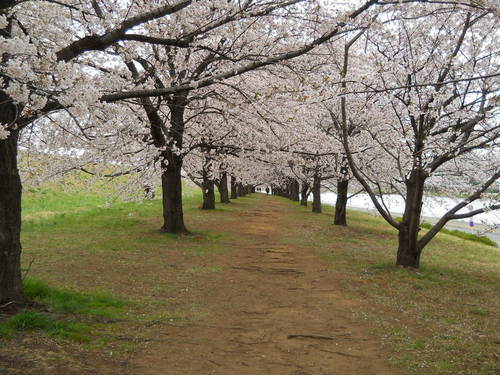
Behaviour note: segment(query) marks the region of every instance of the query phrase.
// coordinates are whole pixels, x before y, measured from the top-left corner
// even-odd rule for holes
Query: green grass
[[[17,332],[28,331],[41,331],[50,336],[54,336],[62,338],[68,338],[76,341],[83,342],[88,341],[88,337],[87,335],[90,330],[90,328],[85,324],[59,320],[53,318],[45,314],[33,311],[23,311],[12,316],[0,323],[0,337],[5,338],[13,338]]]
[[[457,237],[467,240],[478,242],[490,246],[497,247],[497,245],[494,241],[489,238],[485,236],[480,236],[462,231],[456,230],[451,230],[444,228],[440,229],[440,233],[448,234]],[[424,222],[421,225],[422,228],[429,229],[433,228],[431,224]]]
[[[110,319],[122,318],[125,302],[106,293],[99,292],[93,293],[82,293],[49,287],[44,281],[29,279],[24,281],[24,288],[25,296],[44,306],[49,311],[45,313],[27,310],[16,314],[0,322],[0,337],[7,338],[13,338],[18,331],[40,331],[48,335],[63,338],[67,338],[82,342],[89,341],[90,326],[84,323],[73,321],[75,316],[102,317]],[[73,317],[68,322],[67,316]],[[53,317],[54,313],[58,313],[57,317]]]
[[[24,290],[26,297],[30,298],[41,304],[48,306],[57,312],[67,314],[74,314],[103,317],[113,319],[120,318],[126,302],[103,292],[83,293],[54,288],[50,288],[46,283],[40,280],[35,280],[29,279],[24,281]]]
[[[444,228],[440,229],[440,233],[451,235],[459,238],[471,241],[478,242],[490,246],[497,247],[498,245],[492,240],[486,236],[481,236],[474,234],[458,230],[451,230]],[[431,224],[426,222],[422,222],[420,226],[425,229],[430,229],[434,226]],[[402,219],[400,216],[395,219],[400,222]]]

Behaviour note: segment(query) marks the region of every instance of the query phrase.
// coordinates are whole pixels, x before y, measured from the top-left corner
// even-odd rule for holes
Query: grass
[[[329,214],[313,214],[295,206],[292,221],[301,222],[287,242],[315,248],[318,253],[330,266],[330,272],[336,273],[342,281],[344,292],[364,305],[363,309],[354,313],[355,318],[368,322],[376,334],[382,337],[387,347],[394,352],[393,361],[403,367],[410,374],[433,375],[449,374],[488,375],[497,374],[500,369],[498,362],[499,351],[498,342],[500,302],[498,298],[500,290],[500,255],[497,249],[479,242],[465,241],[444,231],[437,235],[423,251],[420,270],[414,271],[395,267],[395,259],[397,244],[397,232],[380,218],[363,212],[348,211],[348,227],[338,227],[331,224],[334,218]],[[325,207],[327,211],[333,212],[331,208]]]
[[[24,281],[24,291],[26,296],[49,310],[44,312],[26,310],[16,314],[0,322],[0,337],[7,338],[13,338],[17,332],[26,331],[40,331],[50,336],[73,339],[77,341],[84,342],[89,340],[90,325],[75,321],[75,316],[84,315],[90,317],[101,317],[111,319],[121,318],[123,313],[124,301],[102,292],[92,293],[83,293],[55,288],[51,288],[44,282],[40,280],[29,279]],[[66,319],[71,315],[72,320]],[[57,317],[53,317],[54,313],[57,313]]]
[[[44,332],[50,336],[54,336],[62,338],[68,338],[76,341],[83,342],[88,341],[87,333],[89,332],[89,328],[86,324],[58,320],[53,318],[48,315],[33,311],[24,311],[10,317],[1,323],[0,324],[0,337],[7,338],[13,338],[17,332],[24,331],[40,331]]]
[[[442,233],[454,236],[463,239],[471,241],[478,242],[490,246],[497,247],[497,243],[492,240],[486,236],[480,236],[472,233],[468,233],[463,231],[457,230],[450,230],[443,227],[439,232]],[[425,229],[429,230],[434,226],[431,224],[426,222],[422,222],[420,226]],[[397,216],[396,221],[400,221],[403,219]]]
[[[440,232],[446,234],[461,238],[467,240],[478,242],[490,246],[497,247],[497,244],[492,240],[486,236],[478,236],[478,235],[457,230],[450,230],[445,228],[441,228]],[[424,222],[421,225],[421,227],[427,229],[431,229],[432,225],[428,223]]]
[[[205,230],[197,222],[212,223],[219,216],[231,211],[227,208],[208,213],[197,209],[202,198],[198,189],[184,185],[184,207],[189,216],[195,216],[194,230],[190,236],[165,234],[160,232],[162,214],[160,201],[128,202],[117,200],[111,205],[106,204],[108,198],[105,193],[93,192],[66,193],[50,186],[45,189],[36,189],[23,194],[23,223],[22,232],[24,277],[28,276],[25,281],[25,295],[38,303],[48,307],[50,314],[41,314],[41,318],[62,324],[59,318],[84,316],[91,324],[94,318],[119,319],[123,318],[150,319],[153,314],[139,312],[138,308],[129,306],[130,300],[156,307],[157,303],[149,300],[149,291],[144,291],[131,282],[130,275],[141,272],[152,280],[151,290],[164,292],[161,283],[154,284],[164,265],[156,259],[155,264],[148,265],[147,258],[160,249],[165,255],[182,253],[186,256],[198,258],[222,251],[221,242],[229,238],[225,233]],[[6,319],[0,326],[6,337],[11,337],[17,326]],[[211,273],[220,271],[216,266],[206,267],[192,267],[191,273]],[[52,326],[48,324],[39,324],[41,330],[51,336],[55,336]],[[82,293],[76,290],[100,290],[104,284],[109,292]],[[117,281],[111,279],[118,268],[124,276]],[[49,287],[45,280],[58,287]],[[71,277],[67,276],[71,269]]]
[[[74,314],[103,317],[111,319],[116,319],[121,317],[122,312],[125,302],[105,292],[83,293],[48,287],[46,283],[40,280],[27,279],[24,283],[24,291],[26,296],[41,304],[48,306],[57,312],[67,314]]]

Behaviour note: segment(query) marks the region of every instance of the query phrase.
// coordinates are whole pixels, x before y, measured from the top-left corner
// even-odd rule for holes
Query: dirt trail
[[[238,215],[238,221],[224,227],[224,231],[236,233],[232,252],[214,256],[211,260],[222,270],[204,277],[190,297],[190,305],[203,307],[204,315],[193,321],[175,321],[150,328],[151,340],[148,346],[132,358],[127,367],[130,373],[143,375],[184,374],[232,374],[312,375],[335,374],[382,374],[401,374],[387,363],[387,358],[378,341],[367,333],[367,328],[352,319],[352,311],[358,308],[356,303],[346,299],[340,294],[335,277],[312,249],[305,249],[283,243],[283,232],[292,229],[284,214],[285,205],[277,200],[263,198],[260,205]]]

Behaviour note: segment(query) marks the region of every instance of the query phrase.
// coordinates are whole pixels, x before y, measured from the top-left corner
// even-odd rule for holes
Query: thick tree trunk
[[[161,230],[168,233],[188,233],[184,223],[182,197],[182,175],[181,175],[183,160],[183,156],[172,152],[171,148],[175,148],[182,149],[184,126],[184,112],[187,102],[188,91],[176,93],[169,104],[171,114],[169,134],[170,141],[168,149],[162,152],[162,169],[163,209],[164,224]]]
[[[185,226],[183,216],[182,193],[182,178],[181,174],[182,166],[182,158],[169,151],[165,151],[164,156],[168,159],[168,164],[164,167],[162,175],[162,185],[163,197],[162,196],[164,224],[161,230],[168,233],[186,233],[188,232]]]
[[[224,172],[221,177],[220,182],[218,187],[220,196],[220,202],[223,203],[230,203],[228,187],[228,181],[227,174],[228,173]]]
[[[310,192],[309,185],[304,183],[302,186],[301,193],[300,205],[302,206],[306,206],[307,208],[307,203]]]
[[[349,181],[346,179],[342,179],[340,177],[337,181],[337,197],[335,207],[334,225],[338,225],[345,226],[347,225],[346,213],[348,197],[348,189]]]
[[[17,154],[18,132],[12,132],[8,138],[0,141],[0,304],[11,302],[18,303],[24,302],[25,298],[23,292],[20,261],[21,255],[20,230],[21,230],[21,201],[22,187],[17,164]],[[8,111],[0,114],[0,119],[3,120]],[[1,111],[5,109],[5,106],[0,106]]]
[[[207,180],[207,181],[203,183],[203,202],[202,209],[215,209],[215,195],[214,182],[210,180]]]
[[[236,178],[233,176],[231,176],[230,181],[230,199],[238,199],[237,188]]]
[[[420,170],[413,170],[406,184],[407,189],[405,208],[398,236],[399,242],[396,265],[414,268],[419,268],[420,262],[420,257],[422,249],[418,243],[418,234],[420,230],[420,224],[425,178],[424,172]]]
[[[293,179],[290,184],[290,196],[289,198],[294,201],[300,201],[300,195],[299,197],[300,187],[299,182],[295,179]]]
[[[312,212],[319,213],[323,212],[322,211],[321,202],[321,179],[317,173],[314,177],[312,192],[313,193],[313,197]]]

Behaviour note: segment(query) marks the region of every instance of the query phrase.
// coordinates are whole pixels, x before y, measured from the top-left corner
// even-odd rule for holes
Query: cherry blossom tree
[[[457,3],[448,9],[420,8],[401,9],[395,17],[377,32],[368,34],[369,56],[374,68],[367,71],[363,80],[355,77],[345,77],[342,83],[345,91],[342,109],[345,113],[343,128],[343,142],[350,169],[363,186],[383,218],[399,232],[399,245],[396,264],[403,266],[419,268],[421,251],[449,220],[469,217],[491,209],[499,209],[498,200],[485,207],[466,212],[462,209],[479,198],[500,176],[500,160],[498,156],[498,142],[500,129],[496,116],[498,109],[498,62],[494,60],[500,46],[494,36],[498,26],[498,17],[489,9],[474,9]],[[468,190],[467,197],[453,207],[425,234],[419,234],[423,197],[426,187],[438,178],[442,186],[445,175],[459,176]],[[385,204],[382,192],[397,191],[405,199],[405,209],[401,223],[395,220]],[[364,153],[364,157],[379,158],[383,155],[383,161],[360,167],[360,159],[352,142],[357,136],[374,145]],[[349,103],[367,95],[369,104],[363,117],[357,110],[349,114]],[[356,123],[357,135],[349,134],[349,125]]]

